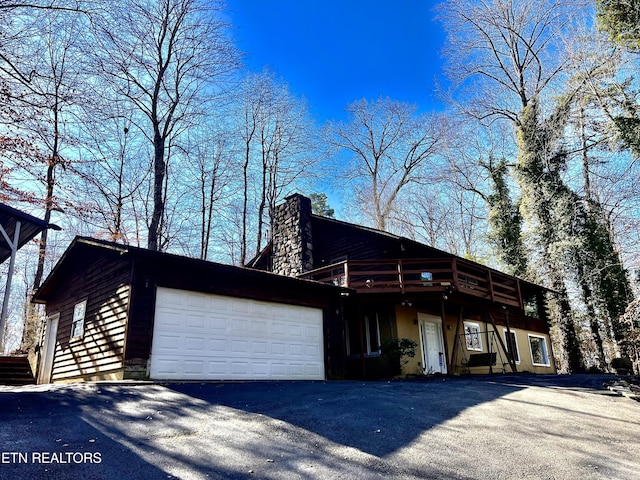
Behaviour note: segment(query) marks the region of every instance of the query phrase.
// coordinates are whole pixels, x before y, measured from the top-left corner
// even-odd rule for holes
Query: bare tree
[[[209,259],[215,234],[214,229],[219,228],[222,222],[220,218],[222,211],[231,197],[239,193],[238,183],[233,181],[238,171],[238,166],[234,156],[232,138],[226,129],[218,129],[220,122],[213,121],[216,125],[205,125],[190,130],[184,143],[185,155],[188,160],[181,162],[181,183],[187,197],[183,207],[196,225],[192,226],[197,233],[197,256],[202,259]]]
[[[78,159],[72,166],[72,170],[76,177],[72,187],[78,194],[77,202],[74,206],[75,212],[82,216],[84,222],[92,226],[95,235],[128,244],[137,240],[138,232],[131,220],[134,216],[134,203],[143,185],[148,183],[151,171],[149,164],[145,161],[147,153],[144,137],[132,128],[133,120],[127,117],[126,111],[120,111],[121,104],[115,103],[106,105],[101,102],[96,102],[83,111],[82,133],[83,143]]]
[[[259,252],[262,248],[267,226],[271,225],[276,205],[288,187],[310,174],[310,168],[317,160],[315,152],[315,126],[309,116],[305,101],[291,94],[286,83],[279,79],[269,70],[247,75],[242,84],[238,110],[238,129],[242,142],[243,172],[243,206],[241,262],[245,262],[250,242],[248,233],[251,227],[249,208],[253,199],[258,214],[255,219],[255,252]]]
[[[0,71],[5,80],[19,84],[29,89],[34,75],[36,71],[25,67],[25,61],[36,52],[31,52],[27,45],[31,39],[38,36],[39,30],[36,23],[30,21],[30,17],[37,17],[43,14],[49,14],[57,16],[61,14],[88,14],[79,5],[84,2],[70,0],[0,0],[0,33],[3,41],[0,47]]]
[[[153,201],[149,217],[147,246],[153,250],[161,249],[164,232],[163,217],[165,213],[168,181],[167,174],[171,142],[178,138],[182,131],[204,114],[204,95],[211,95],[224,76],[237,66],[236,50],[226,34],[226,26],[218,17],[219,6],[214,3],[197,0],[127,0],[116,9],[110,8],[103,12],[96,29],[99,46],[96,58],[97,66],[109,81],[114,101],[124,101],[128,108],[141,114],[140,119],[132,126],[143,133],[154,149],[151,163],[153,167],[152,197]]]
[[[572,23],[588,2],[581,0],[545,0],[537,2],[529,2],[513,0],[451,0],[441,4],[439,17],[448,32],[448,45],[445,53],[448,61],[446,71],[458,89],[464,90],[465,103],[460,105],[463,110],[481,120],[507,118],[517,124],[522,111],[532,99],[538,97],[561,77],[568,59],[561,51],[560,38],[572,27]]]
[[[394,211],[399,194],[405,186],[420,179],[423,173],[422,167],[439,156],[443,149],[446,127],[443,118],[433,115],[418,115],[416,105],[400,102],[387,98],[381,98],[372,102],[363,99],[350,104],[347,109],[350,118],[348,122],[331,122],[328,128],[328,140],[332,145],[349,153],[351,162],[346,174],[360,201],[362,211],[372,220],[376,228],[386,230],[391,215]]]
[[[448,72],[459,88],[465,101],[463,110],[479,120],[506,119],[516,127],[518,155],[516,171],[522,197],[521,210],[526,221],[532,226],[542,261],[537,271],[546,273],[537,281],[546,280],[556,294],[552,305],[553,315],[561,333],[561,343],[555,351],[562,354],[561,368],[575,371],[584,366],[566,284],[571,272],[564,263],[569,238],[573,236],[572,212],[575,196],[562,177],[568,155],[562,140],[569,118],[570,105],[578,89],[574,85],[567,92],[565,71],[569,58],[560,39],[569,31],[586,3],[582,0],[546,0],[539,2],[523,2],[515,0],[487,0],[480,2],[468,0],[453,0],[442,4],[441,19],[448,31],[450,59]],[[560,98],[550,100],[553,92]]]

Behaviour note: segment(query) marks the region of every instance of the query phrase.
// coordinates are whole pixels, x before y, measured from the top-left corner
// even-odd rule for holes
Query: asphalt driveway
[[[14,388],[0,386],[0,479],[44,478],[75,479],[169,479],[264,478],[268,479],[327,478],[599,479],[640,479],[640,403],[603,389],[602,383],[614,377],[592,376],[542,376],[500,375],[484,377],[385,382],[293,382],[197,384],[95,383]]]

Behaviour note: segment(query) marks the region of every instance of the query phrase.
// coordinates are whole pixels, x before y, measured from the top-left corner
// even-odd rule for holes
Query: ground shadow
[[[0,480],[33,479],[80,479],[87,480],[118,479],[139,480],[174,478],[163,470],[145,460],[131,444],[123,443],[123,429],[103,429],[99,419],[117,416],[110,408],[118,399],[109,394],[101,395],[95,385],[86,384],[60,388],[45,392],[0,392]],[[130,419],[119,416],[118,423],[126,424]],[[126,390],[115,397],[127,396]]]
[[[599,388],[603,379],[547,376],[496,375],[482,378],[435,378],[388,382],[337,381],[327,382],[249,382],[160,384],[138,383],[93,383],[49,387],[49,392],[0,392],[0,452],[100,452],[101,462],[76,464],[0,463],[0,479],[29,478],[128,478],[283,478],[284,472],[291,478],[314,477],[307,469],[315,465],[324,477],[349,476],[349,471],[360,478],[387,477],[391,474],[411,478],[446,478],[448,471],[436,465],[422,465],[419,471],[405,462],[397,463],[393,455],[417,443],[424,433],[453,419],[468,409],[504,397],[533,385],[554,388]]]
[[[170,389],[203,401],[212,406],[224,406],[277,419],[321,436],[335,443],[351,447],[378,457],[382,457],[409,445],[422,433],[456,416],[461,412],[476,405],[493,400],[523,388],[515,385],[495,384],[488,388],[474,388],[474,382],[464,379],[437,378],[424,380],[393,382],[273,382],[206,384],[191,383],[166,385]]]

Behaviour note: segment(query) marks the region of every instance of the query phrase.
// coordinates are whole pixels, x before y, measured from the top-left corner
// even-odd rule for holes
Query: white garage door
[[[324,362],[322,313],[320,309],[257,301],[158,287],[151,357],[150,376],[154,379],[216,380],[243,379],[290,379],[324,380]]]

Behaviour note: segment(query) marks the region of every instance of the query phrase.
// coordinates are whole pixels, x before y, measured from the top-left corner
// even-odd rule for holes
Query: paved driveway
[[[45,478],[68,479],[157,479],[256,478],[279,479],[310,478],[326,479],[373,478],[555,479],[640,479],[640,403],[602,389],[603,376],[502,376],[395,382],[323,382],[192,384],[118,384],[98,383],[14,388],[0,387],[0,479]]]

